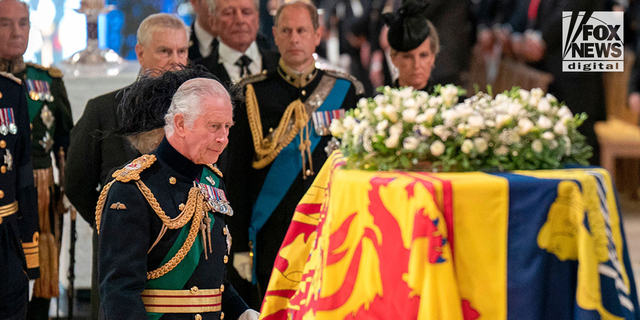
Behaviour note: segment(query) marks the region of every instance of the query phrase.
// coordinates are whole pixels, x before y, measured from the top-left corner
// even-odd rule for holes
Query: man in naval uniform
[[[220,172],[212,166],[227,145],[229,128],[233,125],[233,111],[229,93],[218,80],[198,78],[187,81],[181,85],[175,94],[165,117],[165,137],[156,150],[134,160],[113,174],[114,180],[106,185],[101,193],[96,212],[96,228],[100,235],[99,258],[99,275],[102,317],[108,319],[258,319],[258,313],[250,309],[226,280],[226,265],[231,244],[231,235],[223,219],[233,212],[226,196]]]
[[[30,134],[28,113],[25,89],[21,84],[21,80],[8,73],[0,72],[0,153],[2,157],[0,169],[0,319],[24,319],[26,315],[29,289],[28,284],[29,279],[36,279],[39,275],[39,266],[38,243],[39,239],[38,216],[31,161]]]
[[[94,98],[88,101],[83,113],[71,133],[71,140],[65,176],[65,188],[69,199],[84,219],[92,226],[95,220],[95,207],[98,200],[99,191],[104,185],[111,170],[124,164],[140,155],[123,136],[107,134],[120,128],[124,120],[122,110],[118,108],[126,87]],[[152,71],[162,72],[187,64],[189,30],[178,17],[165,13],[151,14],[141,22],[137,32],[136,56],[141,67],[140,73],[145,74]],[[91,307],[91,320],[98,320],[99,306],[99,298],[97,278],[97,235],[94,231],[93,245]]]
[[[29,9],[25,3],[15,0],[0,0],[0,7],[0,66],[0,71],[9,72],[21,79],[27,90],[27,103],[31,126],[31,141],[33,173],[37,192],[38,211],[40,218],[40,267],[41,277],[35,282],[32,300],[29,305],[28,319],[48,319],[50,298],[59,296],[58,275],[58,263],[61,232],[61,216],[66,210],[62,204],[60,190],[54,183],[54,172],[52,164],[52,154],[60,171],[69,143],[70,131],[73,125],[70,105],[60,70],[24,62],[22,57],[27,48],[29,31]]]
[[[331,119],[342,115],[345,110],[356,106],[358,96],[362,94],[362,86],[356,79],[331,71],[317,69],[312,55],[321,38],[316,7],[311,3],[303,1],[294,1],[283,5],[277,10],[273,32],[281,57],[278,68],[273,72],[249,77],[240,82],[246,92],[246,104],[238,109],[235,116],[236,123],[230,133],[228,170],[225,174],[225,182],[229,191],[229,200],[234,203],[235,219],[230,221],[230,227],[235,236],[234,247],[234,266],[245,280],[257,282],[263,296],[265,292],[276,256],[294,212],[296,206],[313,181],[314,175],[328,158],[325,148],[330,140],[329,126]]]

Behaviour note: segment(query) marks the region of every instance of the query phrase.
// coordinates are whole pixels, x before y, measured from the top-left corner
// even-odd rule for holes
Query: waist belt
[[[7,217],[17,212],[18,210],[18,203],[19,202],[15,201],[12,203],[7,205],[1,206],[0,207],[0,224],[2,224],[4,216],[5,217]]]
[[[221,293],[220,289],[199,289],[195,287],[190,290],[163,290],[149,289],[145,290],[141,293],[141,297],[148,313],[190,313],[213,312],[221,311]]]

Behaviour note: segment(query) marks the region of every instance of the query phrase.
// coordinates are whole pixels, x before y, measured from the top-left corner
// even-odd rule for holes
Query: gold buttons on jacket
[[[227,229],[226,228],[222,228],[223,234],[223,235],[227,235]]]
[[[0,167],[0,173],[4,174],[4,172],[5,174],[7,170],[6,165],[5,167],[4,165]]]
[[[5,194],[4,191],[0,190],[0,199],[4,198]]]
[[[170,177],[169,179],[169,183],[173,185],[174,183],[175,185],[177,181],[175,177]]]
[[[228,263],[228,257],[226,254],[223,259],[223,260],[225,264]]]
[[[0,140],[0,148],[5,148],[6,146],[6,141],[4,140]]]
[[[194,318],[196,320],[202,320],[202,316],[200,314],[196,314]]]
[[[224,318],[224,312],[221,312],[220,316],[220,320],[223,320]]]
[[[182,203],[178,205],[180,206],[177,208],[181,211],[183,211],[185,207],[185,205],[186,204]]]
[[[306,95],[306,91],[304,90],[302,90],[301,93],[303,96]]]
[[[1,99],[3,95],[2,94],[0,91],[0,99]]]
[[[220,288],[220,291],[221,293],[224,292],[224,288],[225,288],[223,284],[222,284]]]
[[[199,290],[197,286],[193,286],[190,290],[192,294],[196,294],[198,291]]]

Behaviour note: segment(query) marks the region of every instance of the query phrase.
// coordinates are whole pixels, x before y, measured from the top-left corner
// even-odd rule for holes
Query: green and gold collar
[[[294,86],[298,88],[302,88],[308,85],[312,81],[313,81],[318,73],[318,70],[315,66],[315,60],[308,68],[302,72],[299,72],[285,65],[284,61],[280,58],[279,64],[278,71],[281,77],[289,83]]]

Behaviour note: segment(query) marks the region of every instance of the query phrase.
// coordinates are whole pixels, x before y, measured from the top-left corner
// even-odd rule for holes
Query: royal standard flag
[[[496,174],[478,173],[365,172],[342,169],[344,162],[340,154],[334,154],[327,162],[298,207],[276,262],[262,309],[261,319],[573,319],[638,319],[638,301],[614,191],[608,174],[603,169],[582,169],[502,173]]]

